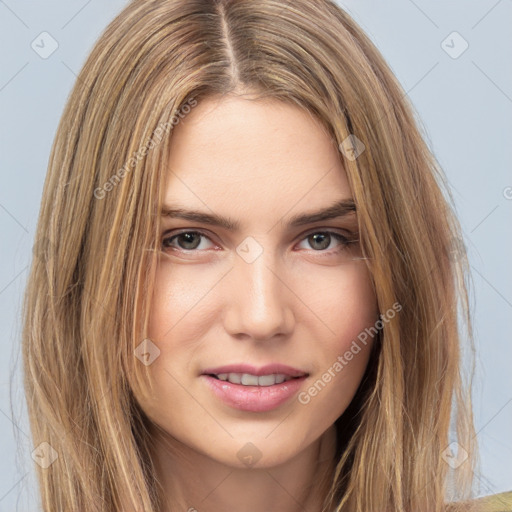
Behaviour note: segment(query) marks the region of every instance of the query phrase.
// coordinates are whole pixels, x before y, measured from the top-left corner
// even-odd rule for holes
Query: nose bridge
[[[264,250],[261,244],[256,245],[254,239],[248,241],[246,246],[242,243],[237,249],[238,254],[232,278],[233,293],[229,302],[229,325],[227,326],[232,334],[245,334],[255,339],[267,339],[279,333],[287,333],[290,329],[293,316],[288,303],[286,288],[279,275],[279,264],[273,252],[269,249]]]

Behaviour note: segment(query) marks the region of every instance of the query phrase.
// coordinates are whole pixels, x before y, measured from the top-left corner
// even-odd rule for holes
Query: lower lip
[[[282,383],[269,386],[246,386],[239,384],[235,384],[217,379],[208,375],[202,375],[213,392],[218,397],[225,403],[232,407],[243,411],[258,412],[263,412],[275,409],[295,395],[302,385],[307,376],[296,378]]]

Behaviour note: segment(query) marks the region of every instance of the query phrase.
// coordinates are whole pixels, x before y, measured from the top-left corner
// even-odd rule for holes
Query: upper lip
[[[284,374],[285,376],[296,377],[300,377],[309,375],[308,373],[284,364],[276,363],[272,363],[261,367],[257,367],[247,364],[234,364],[204,369],[202,373],[204,375],[212,374],[216,375],[226,373],[234,373],[249,374],[257,376],[276,374]]]

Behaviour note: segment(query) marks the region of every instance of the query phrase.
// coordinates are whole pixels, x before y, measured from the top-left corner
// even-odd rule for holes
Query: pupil
[[[319,250],[327,248],[330,244],[330,235],[326,233],[319,233],[312,235],[309,237],[311,245],[316,249],[320,249]],[[315,243],[320,243],[320,247],[314,247]]]
[[[184,249],[191,250],[189,249],[194,249],[199,245],[200,239],[200,238],[197,233],[183,233],[179,235],[178,240],[180,241],[179,245]],[[196,238],[196,243],[194,243],[194,238]],[[182,244],[181,241],[185,241]]]

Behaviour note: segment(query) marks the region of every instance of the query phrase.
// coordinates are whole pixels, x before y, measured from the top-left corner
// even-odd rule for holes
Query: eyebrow
[[[178,207],[172,207],[164,204],[161,213],[162,217],[173,218],[178,218],[223,228],[230,231],[238,231],[240,228],[240,223],[232,218],[221,216],[217,214],[204,212]],[[317,211],[299,214],[291,217],[287,223],[289,227],[298,227],[312,223],[345,217],[356,211],[356,205],[352,198],[343,199],[328,207]]]

